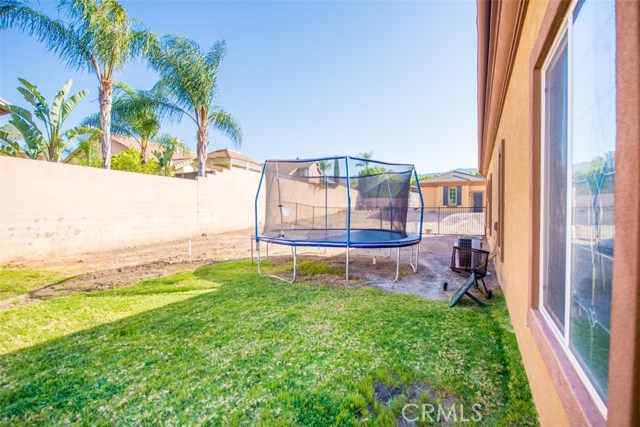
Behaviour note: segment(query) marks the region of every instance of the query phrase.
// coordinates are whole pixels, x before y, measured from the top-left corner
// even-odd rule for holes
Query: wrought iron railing
[[[485,207],[423,207],[423,233],[428,234],[451,235],[485,235]],[[410,208],[408,222],[414,223],[412,226],[415,230],[419,225],[419,220],[420,208]]]

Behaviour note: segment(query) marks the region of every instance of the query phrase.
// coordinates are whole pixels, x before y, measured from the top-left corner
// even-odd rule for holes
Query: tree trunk
[[[205,118],[198,130],[197,135],[197,153],[199,165],[198,174],[199,177],[205,177],[205,169],[207,156],[208,146],[208,124]]]
[[[102,79],[101,81],[99,93],[100,111],[100,127],[102,131],[101,142],[103,161],[103,167],[106,169],[110,169],[111,165],[111,138],[110,130],[111,118],[112,98],[113,84],[111,80]]]
[[[58,162],[58,157],[56,154],[57,145],[61,142],[59,140],[54,134],[51,138],[49,147],[48,158],[47,160],[50,162]]]
[[[148,141],[144,139],[141,139],[141,162],[143,166],[147,164],[148,159],[147,155],[148,145]]]

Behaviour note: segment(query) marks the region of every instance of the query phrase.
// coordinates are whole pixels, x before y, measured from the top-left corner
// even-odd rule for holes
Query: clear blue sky
[[[228,52],[219,76],[219,103],[242,123],[245,139],[240,151],[257,160],[335,155],[356,155],[360,152],[374,150],[374,159],[415,164],[419,174],[477,165],[476,100],[476,7],[474,1],[354,2],[293,2],[141,1],[122,1],[129,13],[159,35],[173,33],[194,39],[207,50],[215,40],[226,39]],[[0,96],[23,106],[24,101],[16,90],[18,77],[24,77],[39,87],[49,100],[65,81],[73,77],[75,90],[88,89],[92,92],[68,120],[71,125],[98,110],[97,81],[94,75],[73,70],[63,65],[38,42],[14,30],[0,32]],[[158,77],[141,62],[122,69],[117,78],[137,88],[150,88]],[[181,124],[167,124],[162,127],[195,148],[195,126],[186,118]],[[233,146],[224,136],[213,132],[210,136],[210,150]],[[32,5],[56,15],[53,2],[43,1]]]

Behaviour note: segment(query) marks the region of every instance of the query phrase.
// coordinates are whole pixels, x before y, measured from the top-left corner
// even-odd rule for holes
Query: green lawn
[[[44,286],[50,284],[69,278],[71,274],[67,272],[42,270],[5,268],[0,268],[0,301],[4,300],[28,293]]]
[[[394,426],[406,401],[455,410],[459,425],[536,425],[537,417],[503,299],[495,298],[486,310],[467,305],[448,310],[447,304],[373,290],[286,284],[257,276],[254,266],[246,262],[223,263],[144,282],[127,288],[59,298],[0,312],[0,425],[97,425]],[[332,274],[332,270],[309,261],[300,266],[305,274]],[[461,422],[461,407],[466,419],[476,419],[473,404],[483,418],[477,422]]]

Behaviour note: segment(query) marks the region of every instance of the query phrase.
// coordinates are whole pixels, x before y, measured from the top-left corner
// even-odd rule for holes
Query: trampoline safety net
[[[265,216],[261,236],[300,242],[307,240],[324,242],[337,245],[345,245],[360,238],[367,240],[389,240],[407,238],[407,214],[409,207],[410,183],[415,174],[413,165],[385,163],[368,159],[344,157],[286,161],[280,160],[269,160],[265,162],[261,187],[258,191],[266,191]]]

